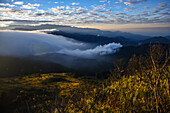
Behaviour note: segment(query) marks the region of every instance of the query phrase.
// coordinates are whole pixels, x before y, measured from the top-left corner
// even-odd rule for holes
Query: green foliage
[[[145,57],[140,56],[140,57],[133,56],[129,61],[128,66],[124,69],[124,61],[120,59],[119,63],[115,63],[115,70],[112,72],[112,76],[100,87],[96,87],[91,90],[85,91],[83,92],[83,96],[81,96],[79,101],[75,101],[73,100],[72,104],[73,112],[119,112],[117,113],[124,112],[155,112],[160,113],[158,112],[163,112],[167,113],[169,111],[170,107],[169,85],[170,71],[169,58],[170,60],[169,51],[165,53],[163,49],[160,45],[152,46],[148,52],[149,56]]]
[[[169,62],[170,56],[169,57],[170,52],[165,52],[163,48],[159,45],[151,46],[147,56],[140,56],[138,57],[134,55],[129,61],[127,65],[125,63],[123,59],[119,60],[118,62],[114,62],[115,68],[111,73],[110,77],[106,80],[95,80],[83,78],[76,78],[71,74],[60,73],[42,74],[31,75],[24,77],[7,79],[1,79],[1,91],[0,102],[4,107],[9,106],[14,106],[7,112],[22,113],[76,113],[74,112],[83,113],[109,113],[113,112],[118,113],[135,112],[139,113],[150,112],[162,112],[166,113],[169,112],[170,106],[169,83],[170,73],[170,66]],[[15,93],[12,97],[10,94],[14,91]],[[7,105],[3,104],[3,101],[7,101]],[[17,98],[14,98],[16,94]],[[8,99],[10,96],[10,100]]]

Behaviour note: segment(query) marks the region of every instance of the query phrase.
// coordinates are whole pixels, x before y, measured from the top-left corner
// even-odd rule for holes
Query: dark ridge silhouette
[[[18,76],[20,75],[24,76],[25,75],[36,73],[44,73],[61,72],[69,72],[70,70],[70,69],[59,64],[43,61],[44,62],[40,61],[36,61],[32,59],[28,58],[19,58],[7,56],[0,56],[0,77]]]
[[[122,36],[116,37],[111,37],[99,36],[86,34],[85,36],[85,34],[73,33],[68,33],[60,31],[55,31],[51,32],[47,32],[50,34],[57,35],[61,35],[66,37],[71,38],[75,40],[82,41],[82,42],[91,43],[98,45],[102,45],[114,42],[117,43],[119,43],[124,46],[135,45],[137,44],[136,41],[131,40],[123,37]]]
[[[144,40],[138,42],[138,44],[142,45],[141,44],[151,43],[155,43],[166,44],[170,43],[170,40],[164,37],[160,36],[158,37],[154,37]]]

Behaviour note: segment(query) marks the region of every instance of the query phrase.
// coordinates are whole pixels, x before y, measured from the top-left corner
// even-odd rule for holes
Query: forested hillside
[[[65,113],[71,113],[80,112],[84,113],[95,112],[108,112],[106,113],[115,112],[122,113],[129,112],[137,112],[141,113],[146,112],[156,112],[158,113],[162,112],[167,113],[170,107],[169,83],[170,73],[170,62],[169,49],[165,50],[162,45],[152,45],[147,52],[145,56],[138,56],[134,55],[127,64],[121,59],[114,63],[114,70],[111,71],[108,78],[103,80],[96,78],[91,79],[87,77],[78,77],[74,74],[68,73],[34,74],[33,75],[7,78],[1,78],[0,99],[0,106],[3,113]]]

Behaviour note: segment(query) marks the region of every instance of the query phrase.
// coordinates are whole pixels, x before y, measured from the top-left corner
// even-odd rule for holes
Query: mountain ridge
[[[82,28],[70,26],[57,25],[43,24],[44,25],[34,26],[22,26],[10,25],[9,28],[11,28],[13,30],[22,30],[29,31],[36,30],[51,29],[57,29],[55,30],[69,33],[75,33],[84,34],[95,35],[100,36],[113,37],[122,36],[129,39],[134,40],[143,40],[149,38],[150,38],[150,36],[146,36],[137,34],[129,33],[130,32],[114,31],[106,31],[98,29],[92,28]]]
[[[165,37],[160,36],[158,37],[154,37],[144,40],[138,42],[138,45],[149,43],[157,43],[166,44],[170,43],[170,40]]]

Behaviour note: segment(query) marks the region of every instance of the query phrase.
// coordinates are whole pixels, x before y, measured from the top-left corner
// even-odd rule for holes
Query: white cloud
[[[66,6],[66,9],[72,9],[68,6]]]
[[[126,5],[132,5],[137,4],[148,1],[146,0],[133,0],[135,1],[128,0],[128,1],[123,3]]]
[[[16,1],[18,2],[14,2],[14,4],[18,5],[22,5],[24,3],[21,1]]]
[[[36,9],[36,12],[41,13],[45,13],[46,11],[42,9]]]
[[[79,5],[79,3],[74,3],[73,1],[72,5]]]
[[[72,50],[66,49],[62,49],[56,53],[66,54],[74,56],[89,57],[93,57],[97,55],[103,55],[115,53],[120,47],[121,47],[123,46],[119,43],[113,43],[115,42],[111,43],[101,46],[103,45],[96,46],[96,47],[92,49],[82,50],[78,49]]]
[[[5,21],[3,22],[4,21],[0,22],[0,27],[6,27],[15,22],[9,21]]]
[[[57,8],[53,8],[49,9],[51,11],[55,13],[62,13],[63,9],[64,11],[65,6],[57,6]],[[66,8],[68,8],[67,6]]]
[[[124,2],[125,5],[134,5],[130,2]]]
[[[54,2],[56,4],[59,2]]]
[[[10,8],[0,7],[0,12],[9,12],[13,10]]]
[[[28,3],[27,5],[22,5],[21,9],[22,8],[27,9],[35,9],[35,8],[40,6],[40,4],[32,4]]]
[[[39,7],[41,5],[39,4],[33,4],[31,5]]]
[[[16,5],[12,5],[8,3],[4,4],[6,3],[0,3],[0,6],[4,6],[13,7]]]
[[[49,10],[55,13],[59,13],[61,10],[57,8],[52,8]]]

